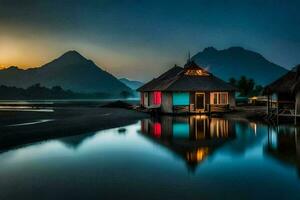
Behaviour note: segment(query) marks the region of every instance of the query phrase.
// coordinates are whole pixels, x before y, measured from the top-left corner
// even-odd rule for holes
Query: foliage
[[[241,76],[239,80],[234,79],[236,78],[231,78],[229,79],[229,83],[237,88],[240,93],[240,96],[248,97],[251,96],[256,96],[260,95],[263,89],[264,88],[260,85],[256,85],[256,84],[254,80],[245,76]]]
[[[31,86],[26,89],[1,85],[0,88],[0,99],[3,100],[28,99],[88,99],[105,98],[109,98],[113,97],[109,94],[105,93],[77,93],[69,90],[65,90],[61,87],[59,86],[55,86],[51,88],[44,87],[42,86],[38,83]]]

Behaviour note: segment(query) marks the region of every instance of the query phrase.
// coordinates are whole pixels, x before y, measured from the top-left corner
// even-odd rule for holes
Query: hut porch
[[[295,123],[297,123],[297,118],[299,118],[300,117],[300,113],[299,109],[300,109],[299,103],[299,99],[296,97],[300,95],[295,95],[288,93],[278,93],[276,97],[274,99],[274,95],[268,95],[267,108],[267,114],[269,119],[276,119],[278,123],[280,117],[288,117],[293,118]]]
[[[173,92],[173,96],[172,101],[169,101],[172,105],[171,113],[187,113],[196,114],[203,113],[201,114],[216,113],[226,112],[230,111],[230,101],[233,97],[231,96],[234,94],[227,92],[208,92],[198,91],[196,92],[189,92],[186,96],[186,101],[180,101],[178,100],[180,92],[174,93]],[[184,98],[182,94],[181,92],[181,98]]]

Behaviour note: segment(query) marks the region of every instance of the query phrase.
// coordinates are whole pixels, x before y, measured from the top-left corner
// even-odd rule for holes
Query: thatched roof
[[[237,89],[228,83],[216,77],[204,69],[200,67],[192,61],[186,64],[184,68],[177,66],[175,66],[157,78],[152,80],[141,87],[136,90],[138,91],[234,91]]]
[[[292,94],[300,90],[300,65],[298,65],[295,67],[290,71],[272,83],[266,86],[264,90],[264,94],[283,93],[290,93]]]

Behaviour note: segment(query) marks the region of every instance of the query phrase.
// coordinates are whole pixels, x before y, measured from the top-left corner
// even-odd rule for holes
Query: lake
[[[300,129],[291,125],[269,126],[262,124],[216,118],[210,118],[203,116],[181,117],[166,117],[145,119],[134,124],[123,127],[94,132],[72,137],[68,137],[31,144],[0,153],[0,199],[101,199],[300,199]]]

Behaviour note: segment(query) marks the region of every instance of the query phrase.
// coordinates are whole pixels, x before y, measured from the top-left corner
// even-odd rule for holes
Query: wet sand
[[[81,134],[111,128],[123,126],[136,122],[138,120],[148,117],[147,114],[125,109],[117,108],[83,107],[68,107],[66,108],[53,108],[53,112],[20,111],[0,111],[0,149],[4,150],[11,147],[29,143],[37,141],[61,137]]]

